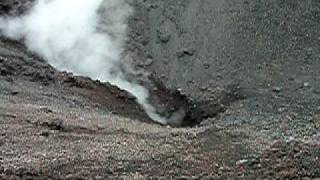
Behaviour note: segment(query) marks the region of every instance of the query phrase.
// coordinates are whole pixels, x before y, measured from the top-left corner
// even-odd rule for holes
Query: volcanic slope
[[[22,43],[0,38],[0,179],[27,178],[48,178],[55,179],[76,178],[143,179],[147,178],[244,179],[311,179],[320,177],[320,150],[319,133],[320,125],[318,81],[319,18],[319,2],[315,0],[305,1],[236,1],[169,1],[138,1],[132,1],[136,11],[130,22],[130,36],[133,40],[128,43],[128,52],[140,67],[143,60],[142,68],[154,74],[155,79],[163,79],[164,86],[173,90],[179,87],[194,103],[198,99],[209,103],[198,104],[206,113],[214,111],[210,116],[195,127],[174,128],[166,127],[151,123],[145,114],[130,95],[110,85],[56,70],[43,60],[27,50]],[[15,15],[24,12],[23,3],[29,1],[2,1],[0,5],[1,14]],[[188,33],[195,34],[193,30],[199,29],[211,36],[206,36],[210,41],[205,47],[213,46],[217,56],[197,45],[195,39],[189,39]],[[181,39],[181,44],[190,45],[190,48],[180,47],[181,51],[169,48],[171,43],[179,45]],[[213,32],[198,23],[215,22]],[[159,53],[158,45],[165,49],[171,49],[170,53]],[[171,80],[162,72],[165,68],[169,69]],[[209,17],[224,17],[226,21],[204,18]],[[213,82],[207,87],[202,86],[208,81]],[[228,46],[237,39],[237,45]],[[239,28],[230,28],[235,23]],[[195,17],[202,17],[194,23]],[[161,55],[168,55],[172,61]],[[191,67],[191,71],[181,71]],[[186,64],[180,60],[188,60]]]

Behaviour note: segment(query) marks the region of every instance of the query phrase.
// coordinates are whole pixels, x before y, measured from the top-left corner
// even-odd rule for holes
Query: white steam
[[[28,48],[46,59],[52,65],[58,69],[71,72],[78,75],[87,76],[103,82],[108,82],[122,89],[127,91],[136,97],[138,102],[144,108],[146,112],[153,120],[162,124],[167,124],[169,120],[158,115],[155,109],[148,101],[149,93],[143,86],[127,81],[119,67],[124,42],[126,38],[126,21],[132,10],[125,0],[39,0],[27,15],[15,18],[0,17],[0,30],[1,34],[13,39],[19,40],[23,39]],[[178,115],[171,116],[176,119]]]

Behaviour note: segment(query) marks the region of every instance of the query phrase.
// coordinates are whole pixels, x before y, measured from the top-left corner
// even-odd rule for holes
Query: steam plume
[[[38,0],[29,13],[24,16],[14,18],[4,17],[0,17],[0,30],[1,34],[13,39],[19,40],[24,39],[25,43],[30,50],[45,58],[51,65],[60,70],[72,72],[77,75],[87,76],[103,82],[108,82],[119,87],[119,88],[127,91],[136,97],[137,101],[145,110],[148,115],[155,121],[162,124],[167,124],[169,120],[156,113],[156,109],[148,102],[149,93],[147,89],[140,85],[127,81],[123,73],[118,66],[120,62],[124,42],[126,38],[126,31],[127,27],[126,22],[127,17],[132,13],[132,10],[125,0]],[[175,120],[183,118],[183,112],[172,115]]]

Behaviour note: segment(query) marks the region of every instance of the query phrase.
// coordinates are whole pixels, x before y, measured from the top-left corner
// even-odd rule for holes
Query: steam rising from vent
[[[127,91],[136,97],[137,101],[144,109],[149,116],[155,121],[162,124],[166,124],[171,121],[177,123],[184,117],[184,112],[178,112],[172,115],[170,119],[165,118],[156,113],[156,109],[148,102],[149,94],[148,90],[141,85],[127,81],[119,66],[120,61],[123,50],[123,46],[126,39],[126,31],[127,27],[126,22],[127,18],[131,15],[132,11],[131,7],[123,0],[38,0],[29,13],[22,17],[11,18],[7,17],[0,17],[0,30],[1,34],[13,39],[19,40],[23,39],[28,48],[46,59],[52,65],[57,69],[72,72],[77,75],[87,76],[103,82],[108,82],[119,87],[119,88]]]

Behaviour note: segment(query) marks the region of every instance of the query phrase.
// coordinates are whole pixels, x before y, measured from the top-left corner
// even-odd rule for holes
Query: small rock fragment
[[[248,160],[247,159],[243,159],[238,161],[237,160],[236,165],[242,165],[248,162]]]
[[[307,82],[306,81],[303,85],[303,87],[310,87],[310,84]]]
[[[13,90],[12,92],[11,90],[11,95],[13,95],[14,96],[19,94],[19,91],[15,90]]]
[[[52,121],[47,123],[47,126],[52,130],[63,130],[65,129],[63,123],[64,122],[60,119],[55,119]]]
[[[44,137],[48,137],[50,134],[50,132],[48,131],[44,131],[39,134],[39,135]]]
[[[144,64],[145,66],[149,66],[152,65],[153,61],[151,58],[148,58]]]
[[[282,89],[279,87],[273,87],[272,91],[277,93],[281,92]]]

